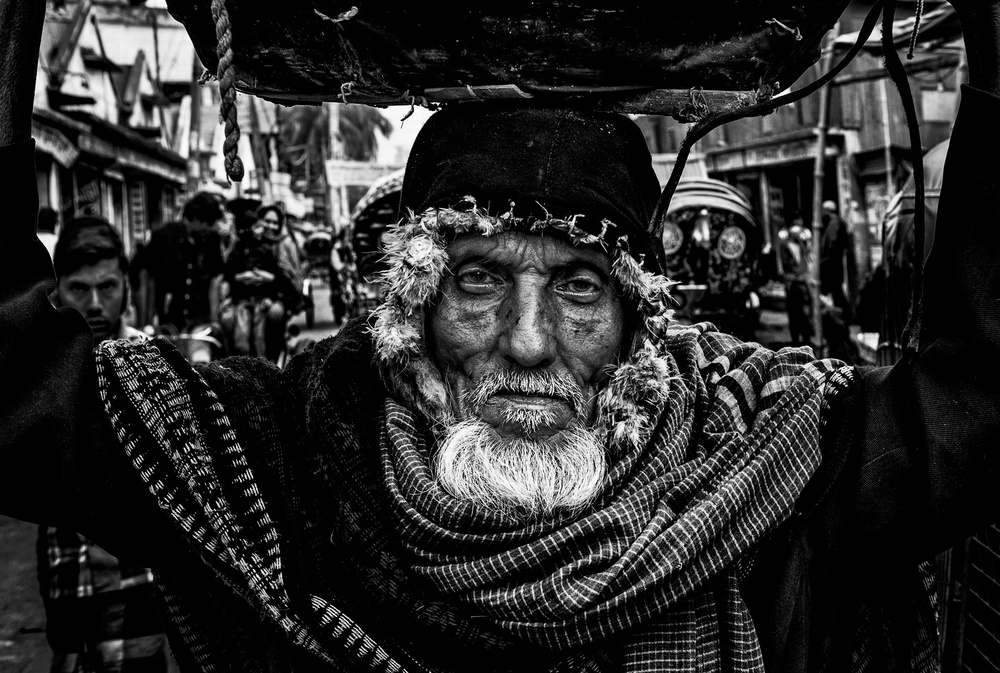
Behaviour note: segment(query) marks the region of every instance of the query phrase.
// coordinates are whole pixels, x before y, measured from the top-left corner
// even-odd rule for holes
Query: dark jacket
[[[182,330],[196,325],[210,322],[210,291],[212,280],[223,272],[222,242],[219,232],[213,228],[184,221],[178,221],[165,224],[154,230],[137,263],[149,274],[154,284],[154,309],[162,324],[169,323]]]

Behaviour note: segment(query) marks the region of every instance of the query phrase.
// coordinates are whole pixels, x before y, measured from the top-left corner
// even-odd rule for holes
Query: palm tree
[[[350,104],[342,107],[339,118],[339,131],[342,139],[345,158],[358,161],[370,161],[376,157],[378,146],[378,137],[375,130],[380,131],[384,136],[389,137],[393,129],[392,124],[374,108],[363,105]]]
[[[279,108],[278,156],[281,169],[292,174],[293,184],[304,181],[307,193],[317,187],[322,187],[323,161],[330,157],[329,127],[327,107],[321,106],[294,106],[289,108]],[[376,156],[378,148],[377,130],[387,137],[392,133],[393,125],[374,108],[362,105],[350,104],[340,106],[338,129],[343,152],[343,158],[358,161],[370,161]]]

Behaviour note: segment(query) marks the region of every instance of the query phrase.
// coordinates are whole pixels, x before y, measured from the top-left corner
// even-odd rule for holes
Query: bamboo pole
[[[819,90],[819,104],[817,125],[815,130],[816,135],[812,208],[811,283],[811,292],[814,350],[819,357],[825,355],[822,324],[820,296],[820,250],[823,225],[822,218],[823,189],[825,181],[826,148],[829,122],[830,94],[831,83]],[[823,55],[821,61],[820,77],[831,69],[834,40],[839,32],[839,20],[823,39]]]

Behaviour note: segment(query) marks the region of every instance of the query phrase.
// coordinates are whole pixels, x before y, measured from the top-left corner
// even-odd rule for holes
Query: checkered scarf
[[[520,525],[452,498],[435,483],[428,468],[432,447],[415,412],[391,400],[386,401],[382,453],[385,476],[394,502],[399,531],[413,572],[446,597],[489,617],[514,636],[550,650],[568,652],[586,645],[620,643],[624,671],[762,671],[762,657],[750,615],[740,596],[739,583],[757,542],[789,516],[797,497],[820,463],[819,434],[827,383],[840,363],[813,360],[806,349],[767,350],[697,327],[671,331],[664,340],[669,395],[659,408],[652,437],[642,448],[614,458],[603,494],[591,510],[578,515]]]

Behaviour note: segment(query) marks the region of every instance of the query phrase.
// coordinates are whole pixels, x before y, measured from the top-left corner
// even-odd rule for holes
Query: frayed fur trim
[[[661,342],[646,341],[642,347],[616,369],[608,383],[598,396],[596,409],[597,429],[604,434],[606,446],[615,450],[615,456],[625,451],[638,449],[646,444],[655,429],[660,413],[670,396],[670,368]]]
[[[411,212],[407,220],[390,229],[383,238],[386,268],[379,278],[384,290],[384,303],[373,312],[370,327],[385,379],[390,385],[419,388],[396,391],[426,414],[435,428],[450,423],[450,414],[442,400],[443,380],[425,349],[425,309],[438,292],[447,267],[447,235],[474,232],[490,237],[509,230],[536,232],[552,230],[566,234],[574,245],[600,245],[612,256],[612,274],[627,297],[637,304],[647,333],[635,337],[631,354],[616,370],[597,400],[597,428],[605,434],[609,448],[619,452],[643,446],[655,428],[659,413],[668,397],[669,379],[664,341],[673,315],[670,290],[674,284],[661,275],[649,271],[629,252],[627,237],[622,235],[611,248],[604,236],[613,223],[603,220],[600,236],[586,232],[577,225],[578,217],[517,219],[511,210],[495,216],[476,206],[475,199],[466,196],[464,208],[432,208],[417,216]]]

